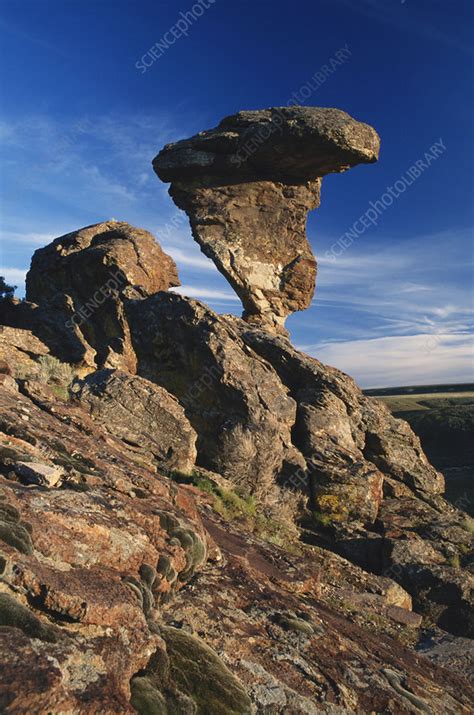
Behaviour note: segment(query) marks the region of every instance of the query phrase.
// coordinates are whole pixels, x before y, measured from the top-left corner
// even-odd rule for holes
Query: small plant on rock
[[[54,393],[61,399],[68,399],[69,395],[68,388],[74,378],[74,371],[71,365],[62,362],[50,355],[43,355],[38,359],[39,367],[37,378],[39,381],[50,386]]]

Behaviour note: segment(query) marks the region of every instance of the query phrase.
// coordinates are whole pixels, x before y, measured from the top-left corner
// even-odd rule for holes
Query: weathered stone
[[[124,222],[109,221],[84,228],[57,238],[49,245],[36,251],[26,279],[26,296],[31,306],[19,307],[17,312],[31,330],[38,323],[45,334],[47,322],[55,323],[60,335],[67,334],[68,342],[76,345],[76,351],[84,362],[92,366],[123,367],[133,372],[135,360],[123,309],[123,299],[128,298],[140,298],[179,284],[176,268],[173,260],[163,252],[151,234]],[[37,316],[31,303],[40,305]]]
[[[49,465],[37,462],[20,462],[15,465],[15,470],[26,483],[36,484],[48,487],[56,487],[63,477],[64,471],[62,468],[55,465]]]
[[[137,370],[140,375],[162,386],[178,398],[198,436],[197,448],[199,465],[221,474],[251,493],[263,495],[274,487],[276,477],[297,459],[297,452],[291,442],[291,429],[295,421],[296,405],[272,367],[246,346],[236,333],[231,322],[215,313],[203,304],[171,293],[161,293],[128,306],[130,328],[137,357]]]
[[[331,108],[293,106],[239,112],[223,119],[217,128],[202,132],[188,139],[167,145],[154,160],[154,165],[163,181],[179,181],[183,176],[190,179],[199,178],[203,175],[221,176],[231,172],[236,177],[255,177],[275,179],[308,179],[334,172],[340,172],[358,164],[375,162],[378,158],[380,139],[373,128],[355,120],[343,111]]]
[[[123,441],[128,448],[149,455],[151,460],[164,469],[190,471],[196,460],[196,434],[185,415],[183,408],[176,399],[163,388],[138,376],[132,376],[120,370],[101,370],[87,376],[76,388],[75,395],[85,405],[89,407],[91,416],[104,425],[105,429]]]
[[[435,664],[453,671],[464,677],[472,682],[474,681],[474,640],[461,637],[455,637],[438,629],[431,629],[418,645],[419,652],[430,659]]]
[[[387,610],[387,614],[390,618],[399,623],[413,628],[417,628],[421,625],[423,620],[421,615],[400,607],[392,605]]]
[[[80,402],[55,401],[42,392],[35,396],[36,381],[29,382],[29,396],[0,389],[0,472],[0,507],[0,570],[2,574],[0,613],[0,653],[2,664],[0,707],[4,713],[65,712],[147,713],[151,711],[188,715],[205,711],[242,713],[270,706],[274,715],[344,711],[397,713],[408,709],[405,691],[394,689],[382,671],[385,667],[407,675],[406,689],[436,715],[470,713],[470,682],[416,654],[397,641],[397,626],[387,620],[351,622],[332,596],[339,590],[374,591],[387,603],[405,603],[408,597],[388,579],[370,575],[323,549],[303,546],[291,552],[250,535],[243,524],[225,520],[214,511],[209,493],[173,483],[87,414]],[[41,461],[45,454],[66,471],[62,487],[51,490],[29,488],[10,477],[11,464],[17,461]],[[275,621],[275,611],[287,616],[284,626]]]
[[[188,213],[194,237],[205,254],[212,259],[243,301],[245,319],[281,331],[288,314],[309,307],[315,286],[316,263],[305,233],[307,213],[319,205],[321,177],[330,172],[340,172],[358,164],[377,161],[380,140],[372,128],[355,120],[341,110],[315,107],[284,107],[258,111],[244,111],[224,119],[217,128],[203,132],[189,139],[165,146],[152,164],[162,181],[172,181],[170,193],[176,204]]]
[[[444,488],[444,477],[430,465],[422,450],[418,439],[404,421],[395,419],[384,405],[365,396],[350,377],[342,372],[296,350],[287,340],[260,330],[250,330],[240,321],[234,320],[235,329],[248,346],[272,365],[298,405],[297,421],[293,431],[295,444],[309,461],[317,457],[317,464],[335,449],[340,457],[353,462],[364,461],[370,464],[385,476],[401,481],[422,492],[439,494]],[[373,440],[373,434],[377,434],[377,441]]]
[[[14,378],[34,378],[38,373],[40,367],[38,361],[39,358],[49,354],[49,349],[45,344],[29,331],[0,325],[0,358],[8,367],[8,372],[12,374]]]

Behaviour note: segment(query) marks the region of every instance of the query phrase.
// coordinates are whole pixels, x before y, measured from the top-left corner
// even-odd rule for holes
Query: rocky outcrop
[[[242,522],[217,513],[211,492],[176,483],[160,473],[90,415],[81,402],[61,400],[34,381],[18,381],[19,391],[0,385],[0,649],[2,664],[0,707],[5,714],[25,715],[32,712],[106,712],[112,714],[160,712],[179,715],[194,713],[287,713],[430,712],[437,715],[470,713],[473,694],[468,679],[439,665],[460,662],[455,638],[446,659],[437,651],[435,664],[412,648],[424,633],[410,616],[410,597],[388,577],[372,576],[322,548],[291,543],[280,548],[251,534]],[[62,469],[64,477],[54,488],[24,482],[19,463],[52,464]],[[401,613],[411,625],[400,625]]]
[[[316,508],[337,520],[373,523],[379,511],[384,477],[401,482],[417,492],[438,493],[443,490],[443,477],[427,461],[416,437],[405,423],[394,418],[384,406],[364,396],[352,380],[341,372],[295,350],[287,340],[250,327],[244,321],[228,316],[219,316],[202,303],[170,293],[161,293],[141,301],[128,303],[127,311],[139,375],[161,385],[178,398],[198,435],[198,463],[204,467],[219,472],[250,491],[265,493],[275,480],[289,488],[309,489]]]
[[[198,436],[197,447],[198,465],[222,474],[247,492],[263,497],[272,493],[277,475],[291,472],[304,465],[304,460],[292,443],[291,432],[296,417],[296,404],[270,364],[248,348],[237,334],[231,321],[218,315],[202,303],[170,293],[161,293],[141,301],[128,303],[127,312],[139,374],[152,382],[159,384],[178,399]]]
[[[31,330],[50,345],[57,356],[64,360],[84,364],[91,368],[100,367],[121,367],[133,373],[135,365],[127,323],[123,314],[123,301],[128,298],[138,299],[179,284],[176,267],[173,260],[164,252],[149,232],[124,222],[108,221],[83,228],[60,237],[47,246],[35,252],[26,280],[26,304],[1,306],[8,324]]]
[[[328,487],[331,481],[331,464],[339,461],[340,467],[346,471],[346,479],[350,484],[350,477],[365,463],[372,466],[372,474],[376,471],[383,474],[384,478],[399,481],[418,493],[437,494],[444,492],[444,478],[429,463],[421,448],[420,441],[404,421],[394,418],[384,404],[366,397],[349,376],[295,349],[287,340],[260,330],[250,330],[242,321],[232,319],[236,330],[248,347],[270,363],[298,405],[297,419],[293,431],[294,441],[307,460],[310,473],[314,473],[315,488]]]
[[[191,471],[196,459],[196,434],[185,415],[184,410],[177,400],[164,389],[136,375],[132,376],[120,370],[101,370],[91,374],[82,381],[73,386],[75,397],[88,408],[93,419],[102,423],[107,431],[122,440],[128,448],[141,455],[164,470],[179,470],[185,472]]]
[[[242,300],[245,320],[280,332],[288,314],[309,307],[315,287],[316,263],[305,233],[307,213],[319,205],[321,177],[332,172],[342,172],[358,164],[377,161],[380,139],[371,127],[355,120],[341,110],[310,107],[284,107],[257,111],[244,111],[224,119],[217,128],[200,133],[189,139],[165,146],[152,163],[161,180],[171,183],[170,193],[176,204],[188,213],[194,237],[205,254],[212,259]]]
[[[165,148],[154,161],[155,171],[170,184],[174,201],[188,213],[195,238],[243,299],[245,320],[216,314],[203,304],[166,291],[179,283],[174,263],[146,231],[112,220],[65,235],[35,253],[27,279],[27,301],[0,300],[0,385],[0,654],[3,662],[0,711],[20,715],[32,712],[189,715],[254,715],[430,712],[436,715],[472,713],[473,697],[467,677],[473,670],[464,637],[473,637],[472,522],[443,499],[443,477],[430,465],[410,427],[363,394],[348,376],[298,351],[281,335],[286,315],[310,304],[317,267],[304,231],[308,211],[318,205],[322,176],[377,160],[379,141],[375,131],[338,110],[295,107],[240,113],[224,120],[217,128]]]
[[[159,292],[146,296],[147,286],[141,291],[131,285],[122,293],[114,294],[110,307],[120,317],[131,371],[75,367],[79,372],[75,402],[89,413],[91,431],[100,427],[135,464],[152,470],[189,472],[196,465],[224,476],[233,488],[253,497],[262,509],[284,508],[290,489],[307,497],[309,510],[304,518],[305,539],[346,557],[363,568],[379,575],[388,574],[408,591],[421,612],[454,633],[471,632],[471,587],[466,573],[471,537],[465,515],[449,507],[441,496],[444,479],[426,460],[419,442],[406,423],[393,417],[383,405],[364,396],[349,377],[294,349],[288,341],[231,316],[219,316],[203,304],[172,293]],[[6,328],[0,336],[0,358],[8,367],[0,369],[0,383],[48,406],[52,392],[67,399],[71,368],[54,362],[47,350],[55,351],[57,342],[43,342],[18,329]],[[50,484],[62,484],[68,474],[58,474],[47,456],[45,461],[35,459],[34,480],[25,463],[15,471],[22,483]],[[91,244],[79,251],[86,265],[101,264],[105,256]],[[117,356],[115,337],[105,328],[101,334],[102,355]],[[46,299],[46,308],[17,305],[14,310],[29,310],[38,317],[51,310]],[[68,262],[68,255],[57,258],[56,273],[62,275],[62,261]],[[100,286],[90,282],[87,287],[90,298]],[[72,363],[74,351],[68,354],[70,343],[63,342],[63,349]],[[154,272],[144,264],[144,274]]]
[[[423,613],[456,634],[471,633],[472,589],[467,571],[472,536],[465,515],[449,506],[440,495],[445,484],[442,476],[428,463],[419,442],[406,423],[393,417],[385,406],[364,396],[349,376],[295,350],[286,339],[251,328],[244,321],[228,316],[218,316],[201,303],[163,292],[127,307],[137,360],[137,370],[144,377],[165,387],[179,399],[198,435],[197,464],[225,475],[231,482],[265,502],[278,499],[274,485],[307,493],[313,516],[306,524],[306,538],[312,543],[325,545],[370,571],[390,575],[407,589]],[[392,528],[390,515],[395,506],[407,519],[396,518],[397,528]]]
[[[17,378],[36,377],[41,369],[37,358],[49,355],[49,349],[44,343],[31,333],[25,330],[0,325],[0,358],[4,364],[4,369],[0,369],[0,372],[8,376],[12,374]],[[32,354],[36,359],[31,358]]]

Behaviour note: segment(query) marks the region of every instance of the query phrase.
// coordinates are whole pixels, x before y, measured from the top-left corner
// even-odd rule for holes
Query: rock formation
[[[78,384],[74,395],[88,408],[93,419],[103,424],[105,429],[122,440],[131,449],[139,453],[144,453],[163,470],[178,470],[189,472],[196,462],[196,434],[185,415],[184,410],[177,400],[165,390],[157,385],[135,375],[131,375],[119,370],[101,370],[91,374]]]
[[[198,435],[197,449],[199,465],[223,475],[253,494],[261,496],[269,495],[278,476],[293,472],[305,465],[304,459],[292,443],[291,431],[296,419],[296,404],[271,365],[246,346],[229,320],[218,315],[202,303],[171,293],[161,293],[144,300],[127,304],[127,313],[136,357],[138,374],[162,386],[179,400]]]
[[[411,596],[388,576],[372,575],[322,547],[289,541],[277,546],[252,532],[245,520],[216,510],[210,489],[178,483],[162,474],[154,459],[130,447],[128,434],[90,416],[88,402],[61,399],[34,378],[0,385],[0,651],[2,666],[0,709],[8,715],[47,712],[165,713],[176,715],[215,713],[245,715],[273,712],[278,715],[359,712],[431,712],[437,715],[469,715],[474,694],[469,683],[468,640],[452,637],[446,647],[446,634],[430,625],[433,663],[428,645],[419,655],[412,645],[427,638],[420,616],[412,612]],[[48,349],[28,332],[6,328],[0,346],[0,359],[5,360],[7,335],[26,353],[22,366],[35,375]],[[64,477],[54,488],[25,482],[23,463],[61,468]],[[413,537],[404,540],[405,527],[399,521],[390,538],[410,547],[424,543],[414,532],[421,522],[409,524]],[[137,404],[130,412],[129,430],[136,429]],[[207,486],[219,477],[199,471]],[[450,520],[445,505],[443,522]],[[231,494],[229,483],[221,494]]]
[[[271,715],[361,712],[459,714],[472,712],[473,636],[472,524],[462,512],[444,501],[444,478],[429,463],[409,425],[391,415],[384,405],[363,395],[349,376],[299,352],[276,330],[290,310],[302,306],[310,294],[313,260],[304,238],[304,201],[314,194],[323,174],[377,158],[376,133],[338,111],[295,109],[236,114],[216,129],[163,151],[157,169],[188,206],[197,237],[218,262],[232,255],[233,284],[243,297],[247,320],[217,314],[200,302],[165,291],[179,282],[174,264],[146,231],[113,221],[63,236],[35,254],[27,281],[27,302],[0,301],[0,598],[0,653],[5,664],[0,694],[0,711],[13,715],[34,712],[92,712],[179,715]],[[271,202],[278,191],[286,201],[274,226],[280,238],[271,245],[261,214],[278,214]],[[251,272],[254,256],[267,256],[266,271],[276,287],[270,292]],[[290,242],[289,215],[297,212],[298,235]],[[295,268],[274,282],[279,265]],[[256,150],[245,155],[251,137]]]
[[[141,298],[180,284],[173,259],[165,254],[150,233],[123,222],[109,221],[83,228],[60,237],[47,246],[35,252],[26,280],[26,304],[20,304],[2,321],[41,332],[40,337],[55,347],[55,352],[64,360],[84,364],[90,367],[121,367],[134,372],[134,357],[127,325],[123,315],[123,299],[128,298]]]
[[[217,128],[200,133],[189,139],[165,146],[152,163],[161,180],[171,183],[170,193],[176,205],[188,213],[194,237],[205,254],[212,259],[243,301],[244,319],[281,332],[287,315],[310,305],[315,286],[316,263],[305,232],[308,211],[319,206],[322,176],[332,172],[342,172],[358,164],[374,162],[378,159],[379,137],[370,126],[356,121],[340,110],[310,107],[284,107],[258,111],[244,111],[224,119]]]

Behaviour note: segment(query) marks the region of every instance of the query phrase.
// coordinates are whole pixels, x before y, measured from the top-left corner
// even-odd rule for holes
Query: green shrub
[[[37,379],[45,384],[49,385],[54,394],[60,399],[67,400],[69,397],[69,387],[75,375],[73,367],[69,364],[65,363],[50,355],[43,355],[38,359],[39,369],[37,375]]]
[[[462,524],[461,525],[464,530],[470,533],[474,533],[474,520],[471,516],[466,516],[466,517]]]
[[[461,568],[461,562],[460,557],[457,553],[449,556],[447,560],[448,563],[452,568],[459,569]]]
[[[38,379],[43,382],[47,383],[70,384],[74,377],[74,371],[71,365],[62,362],[56,358],[50,355],[43,355],[38,359],[39,366]]]
[[[179,483],[192,485],[213,497],[213,508],[225,521],[235,521],[241,523],[256,536],[270,543],[287,548],[293,543],[297,541],[298,531],[294,514],[294,505],[288,502],[293,500],[292,495],[286,492],[280,491],[275,503],[271,506],[259,504],[255,496],[246,494],[238,489],[225,488],[196,472],[189,474],[175,471],[169,476]]]

